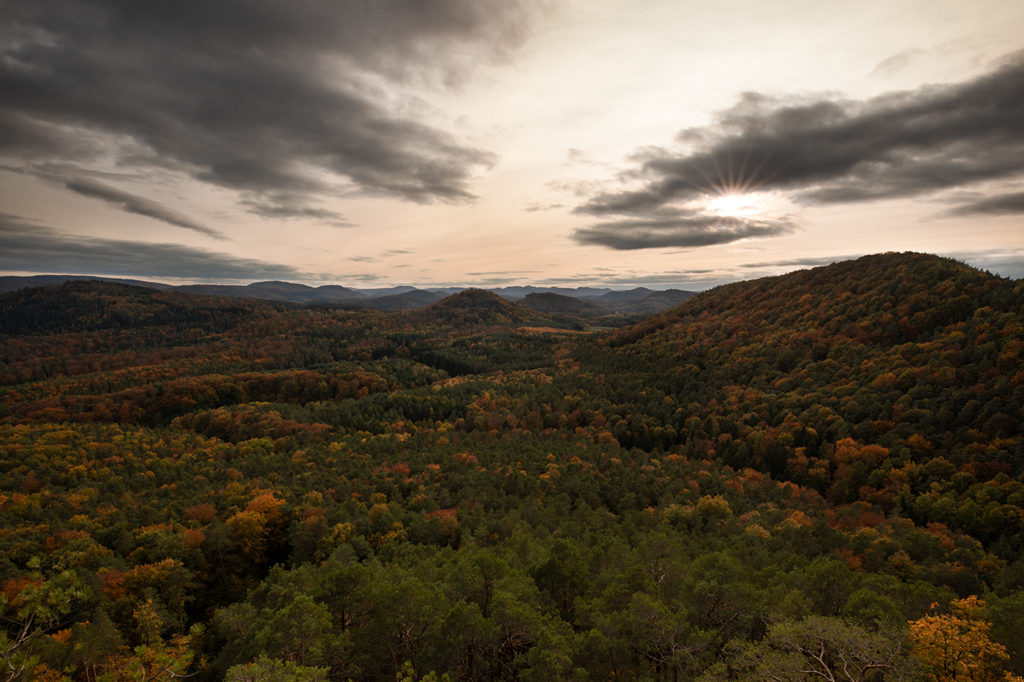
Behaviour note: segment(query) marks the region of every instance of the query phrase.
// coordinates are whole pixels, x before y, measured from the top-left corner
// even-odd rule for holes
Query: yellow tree
[[[1022,678],[1002,671],[1002,663],[1009,659],[1005,646],[989,639],[991,624],[980,617],[985,602],[973,596],[954,601],[951,614],[932,614],[910,623],[910,637],[914,647],[914,653],[919,658],[928,679],[937,682],[993,682],[999,680],[1007,682],[1021,682]],[[932,604],[933,613],[938,604]]]

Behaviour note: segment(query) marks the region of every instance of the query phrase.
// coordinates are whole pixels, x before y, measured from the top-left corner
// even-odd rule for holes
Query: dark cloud
[[[65,188],[84,196],[96,198],[118,207],[127,212],[145,216],[179,227],[192,230],[210,237],[221,240],[226,239],[224,235],[152,200],[129,193],[86,178],[68,179],[62,183]]]
[[[943,215],[956,216],[983,215],[1011,215],[1024,213],[1024,191],[994,196],[963,204],[946,211]]]
[[[779,236],[793,231],[796,227],[788,219],[769,220],[718,216],[699,213],[678,211],[673,215],[648,219],[632,219],[609,221],[578,229],[573,233],[572,238],[579,243],[600,245],[620,250],[669,247],[698,247],[728,243],[748,238]]]
[[[49,227],[15,216],[0,214],[0,271],[28,271],[64,274],[84,274],[188,279],[200,281],[303,278],[303,273],[290,266],[234,257],[228,255],[177,245],[106,239],[63,234]]]
[[[154,3],[129,0],[46,0],[6,4],[0,38],[0,156],[29,163],[46,159],[83,162],[113,158],[122,168],[156,166],[186,173],[196,179],[255,195],[289,192],[293,197],[316,198],[336,190],[333,173],[361,191],[420,202],[472,200],[471,175],[496,161],[492,154],[463,144],[446,131],[410,119],[411,102],[402,96],[405,86],[451,87],[482,62],[502,58],[523,41],[536,8],[531,0],[449,0],[346,2],[315,0],[225,0],[191,3]],[[247,205],[258,213],[302,215],[303,206],[256,200]]]
[[[784,101],[748,92],[734,108],[721,113],[711,127],[682,131],[677,141],[687,146],[684,152],[648,147],[634,155],[635,166],[621,176],[640,185],[639,189],[593,193],[575,212],[597,216],[627,216],[639,219],[637,230],[646,230],[643,222],[665,210],[713,194],[780,189],[802,204],[826,204],[915,196],[989,180],[1016,178],[1024,172],[1024,55],[1019,54],[1005,60],[1000,68],[972,81],[956,85],[934,86],[859,102],[835,99]],[[576,233],[585,236],[596,227]]]
[[[265,218],[289,220],[299,218],[311,219],[321,223],[332,225],[336,227],[349,227],[353,226],[341,213],[327,209],[311,206],[305,203],[304,197],[280,193],[270,192],[263,195],[247,196],[242,198],[241,203],[248,211]]]
[[[375,282],[383,279],[383,277],[379,275],[375,274],[350,274],[346,276],[346,280],[351,280],[363,282]]]
[[[560,203],[541,204],[533,203],[525,207],[524,210],[528,212],[534,212],[547,211],[559,209],[564,207],[564,205]]]

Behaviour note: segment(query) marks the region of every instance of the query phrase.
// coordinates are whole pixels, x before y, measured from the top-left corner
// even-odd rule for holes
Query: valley
[[[589,298],[556,291],[457,291],[413,306],[348,306],[336,300],[268,300],[220,288],[184,290],[85,279],[0,293],[0,668],[9,679],[135,679],[195,675],[197,679],[530,680],[839,679],[951,679],[1006,680],[1024,672],[1024,285],[936,255],[886,253],[674,298],[666,292]]]

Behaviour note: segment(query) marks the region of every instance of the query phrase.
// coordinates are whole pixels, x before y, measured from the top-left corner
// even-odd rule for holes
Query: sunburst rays
[[[781,169],[771,165],[772,155],[771,150],[757,150],[747,147],[743,149],[724,149],[689,158],[684,171],[676,174],[676,182],[689,190],[682,193],[689,208],[725,217],[748,217],[756,215],[769,197],[773,179],[778,175]]]

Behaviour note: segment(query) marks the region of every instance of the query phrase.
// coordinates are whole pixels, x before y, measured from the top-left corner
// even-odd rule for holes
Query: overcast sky
[[[701,288],[876,252],[909,250],[949,255],[1006,276],[1024,276],[1024,3],[1017,0],[715,0],[374,0],[224,0],[186,3],[130,0],[0,0],[0,273],[96,274],[180,282],[246,282],[270,279],[353,286],[554,284]]]

